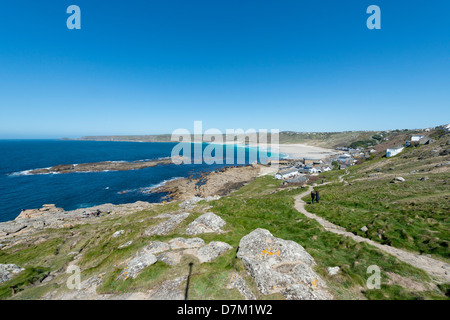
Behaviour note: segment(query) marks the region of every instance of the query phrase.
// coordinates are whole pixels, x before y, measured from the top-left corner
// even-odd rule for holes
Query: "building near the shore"
[[[323,163],[322,159],[314,158],[304,158],[303,161],[304,164],[307,165],[312,165],[317,164],[315,165]]]
[[[412,142],[419,141],[426,136],[423,135],[414,135],[412,136],[410,141]]]
[[[300,174],[298,169],[297,168],[294,168],[286,170],[282,171],[279,171],[275,176],[276,179],[286,179],[294,177],[299,175]]]
[[[309,169],[311,174],[321,173],[321,169],[316,167],[312,167],[314,168]]]
[[[342,163],[346,163],[350,161],[348,160],[352,159],[352,156],[350,154],[345,153],[340,155],[335,159],[336,161]]]
[[[404,147],[402,146],[398,146],[391,148],[387,148],[386,151],[386,157],[391,157],[396,155],[403,151]]]
[[[269,161],[269,165],[290,165],[292,161],[293,160],[287,159],[274,159]]]

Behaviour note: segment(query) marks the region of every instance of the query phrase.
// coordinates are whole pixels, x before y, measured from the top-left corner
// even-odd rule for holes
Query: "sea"
[[[176,143],[128,142],[106,141],[56,140],[0,140],[0,222],[12,220],[16,218],[23,209],[30,209],[41,208],[43,204],[53,204],[67,211],[82,208],[90,207],[106,203],[119,204],[139,201],[156,202],[161,202],[166,194],[150,192],[155,188],[173,179],[192,176],[197,176],[204,172],[210,172],[227,166],[248,164],[255,157],[262,162],[272,158],[277,158],[281,156],[266,150],[264,159],[259,158],[258,148],[239,145],[233,145],[234,151],[232,157],[227,153],[226,146],[215,146],[221,148],[224,156],[235,160],[240,151],[245,154],[245,162],[241,164],[234,164],[238,161],[231,164],[220,164],[207,164],[203,161],[199,164],[162,165],[138,170],[93,172],[61,174],[46,174],[32,175],[28,173],[31,169],[46,168],[62,164],[75,164],[105,161],[139,161],[152,160],[170,157]],[[202,150],[208,147],[206,143],[202,145]]]

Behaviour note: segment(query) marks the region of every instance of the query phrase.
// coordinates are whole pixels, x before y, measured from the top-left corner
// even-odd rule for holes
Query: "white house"
[[[446,124],[448,125],[444,125],[443,127],[446,132],[450,132],[450,124]]]
[[[423,135],[414,135],[412,136],[410,141],[412,142],[419,141],[426,136]]]
[[[402,146],[399,146],[395,147],[386,149],[386,157],[391,157],[396,155],[403,151],[404,147]]]
[[[319,173],[322,171],[318,168],[312,168],[309,170],[311,174],[318,173]]]
[[[290,169],[285,171],[279,172],[275,175],[276,180],[277,179],[286,179],[294,177],[299,175],[300,174],[298,170],[299,169]]]

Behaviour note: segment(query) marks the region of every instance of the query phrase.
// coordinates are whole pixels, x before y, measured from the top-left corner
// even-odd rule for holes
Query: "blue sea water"
[[[164,194],[150,193],[143,192],[159,185],[168,180],[180,177],[185,177],[202,172],[215,170],[227,165],[224,164],[190,164],[158,166],[139,170],[58,174],[26,175],[27,170],[50,167],[61,164],[74,164],[104,161],[129,161],[157,159],[170,156],[175,143],[125,142],[75,141],[53,140],[0,140],[0,222],[14,219],[22,209],[40,208],[43,204],[52,203],[66,210],[71,210],[108,203],[118,204],[139,201],[160,202]],[[235,158],[237,154],[236,148],[245,148],[247,164],[252,151],[257,153],[257,149],[235,146]],[[203,150],[207,144],[202,144]]]

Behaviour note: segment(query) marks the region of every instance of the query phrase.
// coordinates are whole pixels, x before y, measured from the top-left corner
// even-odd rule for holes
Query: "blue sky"
[[[221,0],[107,1],[79,0],[37,1],[1,0],[0,8],[0,138],[53,138],[89,135],[170,133],[177,128],[193,129],[193,120],[203,120],[203,128],[256,128],[304,131],[378,130],[403,128],[420,128],[450,122],[450,0],[425,1],[385,0],[311,1]],[[81,7],[82,30],[68,30],[66,26],[67,8],[71,3]],[[370,30],[366,28],[367,8],[371,3],[381,7],[381,30]]]

